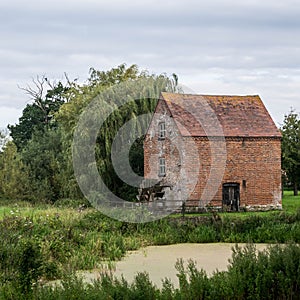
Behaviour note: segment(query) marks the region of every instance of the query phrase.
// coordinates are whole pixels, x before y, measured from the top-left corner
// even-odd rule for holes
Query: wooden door
[[[240,187],[239,183],[224,183],[223,186],[223,206],[224,206],[232,211],[238,211],[239,209],[240,191]]]

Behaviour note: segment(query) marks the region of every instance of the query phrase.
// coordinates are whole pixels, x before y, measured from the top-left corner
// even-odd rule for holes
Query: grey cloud
[[[0,106],[20,107],[27,99],[15,86],[30,83],[31,77],[43,74],[55,78],[62,76],[63,72],[67,72],[71,78],[79,77],[85,80],[89,67],[106,69],[124,62],[137,64],[152,71],[183,74],[193,83],[192,75],[207,74],[208,86],[239,91],[248,90],[249,86],[265,91],[270,89],[290,91],[285,98],[291,102],[295,100],[297,82],[295,73],[300,67],[300,17],[300,6],[299,1],[288,0],[284,2],[246,0],[241,2],[231,1],[212,1],[205,3],[201,1],[123,1],[74,0],[58,1],[13,1],[0,3],[0,36],[1,40],[0,57]],[[276,69],[273,77],[260,71]],[[286,73],[287,79],[279,77]]]

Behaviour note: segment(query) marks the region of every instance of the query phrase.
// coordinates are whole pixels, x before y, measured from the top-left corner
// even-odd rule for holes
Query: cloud
[[[206,91],[218,93],[238,93],[253,92],[272,97],[269,107],[276,115],[283,114],[290,105],[297,107],[296,103],[299,78],[300,60],[300,5],[299,1],[291,0],[275,2],[270,0],[263,1],[249,0],[237,2],[232,0],[203,2],[194,0],[184,1],[161,1],[155,0],[135,1],[114,0],[110,1],[88,0],[42,1],[32,0],[26,1],[14,0],[0,2],[0,37],[2,41],[0,52],[0,106],[12,109],[22,109],[30,99],[16,86],[30,84],[32,77],[45,74],[50,78],[61,79],[65,71],[72,78],[86,79],[89,67],[105,70],[125,62],[129,64],[134,63],[155,73],[177,73],[182,82],[201,93]],[[2,108],[0,114],[2,120],[7,119]]]
[[[6,128],[8,124],[14,124],[16,120],[17,117],[18,119],[21,115],[21,110],[16,108],[1,106],[0,107],[0,117],[1,115],[0,122],[0,129],[2,128]],[[3,117],[4,115],[5,117],[5,118]]]

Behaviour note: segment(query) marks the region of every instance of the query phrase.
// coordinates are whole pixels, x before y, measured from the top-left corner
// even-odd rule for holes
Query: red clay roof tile
[[[250,96],[224,96],[180,94],[168,93],[162,93],[161,99],[165,101],[179,129],[180,133],[184,136],[218,136],[224,134],[225,137],[281,137],[281,133],[276,126],[264,105],[262,101],[258,95]],[[218,128],[218,123],[221,125]]]

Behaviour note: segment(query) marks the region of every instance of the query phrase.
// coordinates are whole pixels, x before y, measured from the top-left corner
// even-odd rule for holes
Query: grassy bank
[[[149,245],[158,245],[191,242],[196,243],[219,242],[229,242],[284,243],[291,242],[300,243],[300,200],[287,193],[283,201],[284,211],[254,213],[222,214],[216,219],[211,215],[179,217],[172,216],[155,222],[143,224],[133,224],[112,220],[92,208],[78,209],[80,202],[67,200],[58,202],[56,206],[42,205],[34,205],[24,202],[11,203],[3,200],[0,210],[0,276],[1,288],[17,290],[25,294],[32,290],[32,285],[54,279],[61,278],[77,270],[101,268],[103,261],[120,259],[129,250],[134,250]]]
[[[283,203],[283,209],[284,211],[293,213],[294,212],[298,209],[300,208],[300,193],[298,196],[294,196],[293,193],[294,192],[290,190],[286,190],[285,192],[284,190]]]
[[[61,285],[52,286],[35,285],[25,293],[19,289],[14,289],[9,285],[4,284],[0,290],[0,299],[38,299],[42,300],[71,299],[139,299],[144,300],[153,299],[184,299],[188,300],[201,299],[223,299],[299,299],[300,289],[300,245],[291,244],[284,246],[273,246],[257,254],[253,245],[249,245],[242,249],[236,246],[233,250],[233,254],[227,271],[216,271],[212,276],[208,277],[205,271],[198,269],[193,261],[189,261],[187,268],[182,260],[178,260],[175,266],[179,283],[179,288],[174,288],[174,284],[167,279],[163,279],[163,285],[160,290],[151,282],[147,273],[138,273],[133,282],[129,283],[124,279],[117,279],[108,274],[103,274],[91,284],[86,284],[79,278],[73,275],[66,276],[63,280]]]

